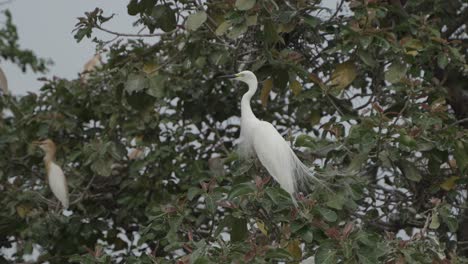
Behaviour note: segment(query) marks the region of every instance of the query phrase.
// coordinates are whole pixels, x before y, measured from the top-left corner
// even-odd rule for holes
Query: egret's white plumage
[[[294,193],[298,192],[301,186],[311,180],[321,183],[313,174],[313,172],[302,163],[284,139],[270,123],[258,119],[251,110],[250,101],[257,89],[257,78],[251,71],[244,71],[227,77],[244,82],[248,85],[249,89],[243,96],[241,102],[241,131],[239,149],[241,157],[250,157],[255,154],[269,173],[280,185],[285,190],[291,195],[294,201]]]
[[[48,179],[49,185],[53,193],[61,203],[65,209],[69,207],[69,202],[68,189],[66,179],[62,170],[58,165],[53,162],[51,162],[49,166],[48,173]]]
[[[68,208],[69,204],[69,197],[67,183],[64,173],[60,166],[55,163],[55,159],[56,147],[54,141],[47,139],[43,141],[35,142],[45,153],[44,161],[45,163],[47,174],[47,179],[52,192],[61,203],[64,208]]]

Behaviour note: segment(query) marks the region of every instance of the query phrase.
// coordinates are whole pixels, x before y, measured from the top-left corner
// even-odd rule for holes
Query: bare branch
[[[162,36],[169,35],[175,32],[177,29],[167,32],[162,32],[150,34],[139,34],[123,33],[112,31],[102,27],[98,25],[94,26],[98,29],[107,33],[121,37],[158,37]]]

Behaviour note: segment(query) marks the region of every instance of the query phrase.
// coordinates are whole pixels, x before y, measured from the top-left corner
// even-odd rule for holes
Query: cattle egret
[[[69,207],[69,196],[68,191],[67,182],[62,169],[55,162],[56,146],[54,142],[49,139],[45,139],[47,140],[33,142],[33,144],[38,146],[45,152],[44,161],[47,173],[47,179],[50,187],[53,193],[61,203],[65,209]]]
[[[81,75],[82,82],[86,83],[89,78],[90,73],[94,71],[98,68],[102,66],[103,62],[102,63],[102,58],[100,53],[96,53],[84,66],[82,73],[82,77]]]
[[[295,204],[297,203],[293,195],[298,192],[311,180],[316,183],[323,185],[323,182],[315,177],[313,172],[301,162],[289,145],[273,126],[269,122],[259,120],[253,113],[250,105],[250,101],[257,89],[257,77],[250,71],[243,71],[233,75],[220,76],[247,83],[249,89],[243,96],[241,102],[241,126],[239,150],[241,157],[248,158],[256,154],[262,165],[266,168],[269,173],[280,185],[285,190],[290,194]]]
[[[10,93],[8,87],[8,82],[5,74],[3,70],[0,67],[0,89],[3,93],[3,95],[9,95]]]

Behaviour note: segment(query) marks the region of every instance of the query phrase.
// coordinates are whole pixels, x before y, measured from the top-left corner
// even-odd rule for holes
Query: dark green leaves
[[[454,155],[461,172],[463,173],[467,171],[468,167],[468,151],[467,144],[464,144],[464,142],[460,140],[457,140],[455,143],[454,151]]]
[[[142,74],[132,73],[127,78],[125,85],[125,90],[131,97],[135,93],[145,91],[149,95],[159,99],[164,97],[165,93],[166,76],[158,74],[154,74],[150,76],[146,76]]]
[[[107,177],[110,176],[115,163],[121,162],[124,154],[122,149],[116,144],[112,142],[107,142],[105,143],[98,140],[94,140],[94,141],[84,146],[84,154],[87,159],[85,165],[90,164],[93,171],[98,175]]]
[[[231,239],[236,242],[239,242],[244,241],[248,234],[247,223],[246,219],[242,218],[230,217],[231,229]]]
[[[38,245],[42,248],[38,262],[129,263],[247,263],[298,262],[311,257],[318,263],[428,263],[444,261],[449,257],[452,262],[466,263],[458,247],[453,247],[468,224],[463,219],[465,201],[462,190],[466,188],[467,155],[464,104],[454,104],[466,88],[466,52],[456,33],[447,38],[444,25],[450,29],[462,9],[448,3],[442,8],[427,0],[407,1],[404,11],[394,5],[349,0],[350,12],[324,15],[322,1],[179,1],[133,0],[126,3],[135,28],[125,30],[106,24],[111,18],[98,9],[87,13],[77,21],[76,38],[80,40],[104,30],[105,37],[93,39],[106,64],[82,80],[46,79],[40,92],[21,97],[0,96],[0,181],[0,203],[6,208],[0,212],[0,233],[19,246],[11,262],[22,262],[21,256]],[[233,73],[242,69],[254,70],[261,85],[251,101],[252,110],[259,118],[272,123],[287,142],[296,137],[294,152],[315,175],[325,181],[329,189],[311,181],[293,195],[299,206],[294,206],[290,194],[284,191],[257,159],[239,160],[235,154],[241,128],[239,103],[246,90],[245,84],[216,79],[218,75]],[[61,164],[69,181],[73,215],[65,216],[48,203],[54,199],[44,176],[42,157],[39,151],[28,149],[31,141],[47,137],[57,140],[57,162]],[[38,67],[41,63],[16,49],[17,32],[8,21],[0,33],[0,51],[2,58]],[[404,231],[415,236],[404,240],[393,236]],[[271,154],[283,155],[272,144]]]
[[[445,69],[449,62],[448,59],[447,54],[443,53],[440,53],[437,57],[437,64],[441,69]]]
[[[327,244],[325,245],[321,245],[318,249],[316,253],[314,259],[316,264],[317,263],[328,264],[332,264],[337,263],[336,257],[336,253],[335,249],[332,248],[331,245]]]
[[[317,209],[318,213],[327,221],[330,222],[334,222],[336,221],[338,217],[336,213],[334,211],[324,207],[320,207],[318,208]]]
[[[156,5],[152,10],[151,16],[155,19],[155,23],[157,27],[162,29],[163,31],[167,32],[171,31],[175,29],[177,24],[175,12],[170,6],[166,5]]]
[[[157,2],[157,0],[130,0],[129,4],[127,6],[127,11],[129,15],[134,16],[140,13],[141,14],[145,13],[150,11]]]
[[[232,199],[237,197],[251,193],[255,191],[255,186],[251,183],[243,183],[235,186],[232,189],[229,193],[228,195],[228,199]]]
[[[166,77],[162,75],[155,75],[149,78],[149,88],[147,92],[148,94],[157,98],[163,98],[165,94],[165,89]]]
[[[422,178],[421,174],[420,173],[413,163],[408,161],[403,160],[403,161],[400,162],[400,167],[403,173],[406,178],[412,181],[419,182]]]

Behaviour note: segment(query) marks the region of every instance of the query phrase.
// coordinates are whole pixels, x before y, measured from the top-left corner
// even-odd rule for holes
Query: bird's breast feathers
[[[52,162],[51,161],[48,167],[48,178],[50,187],[55,196],[60,200],[65,207],[68,207],[68,189],[66,179],[62,170],[58,165]]]

